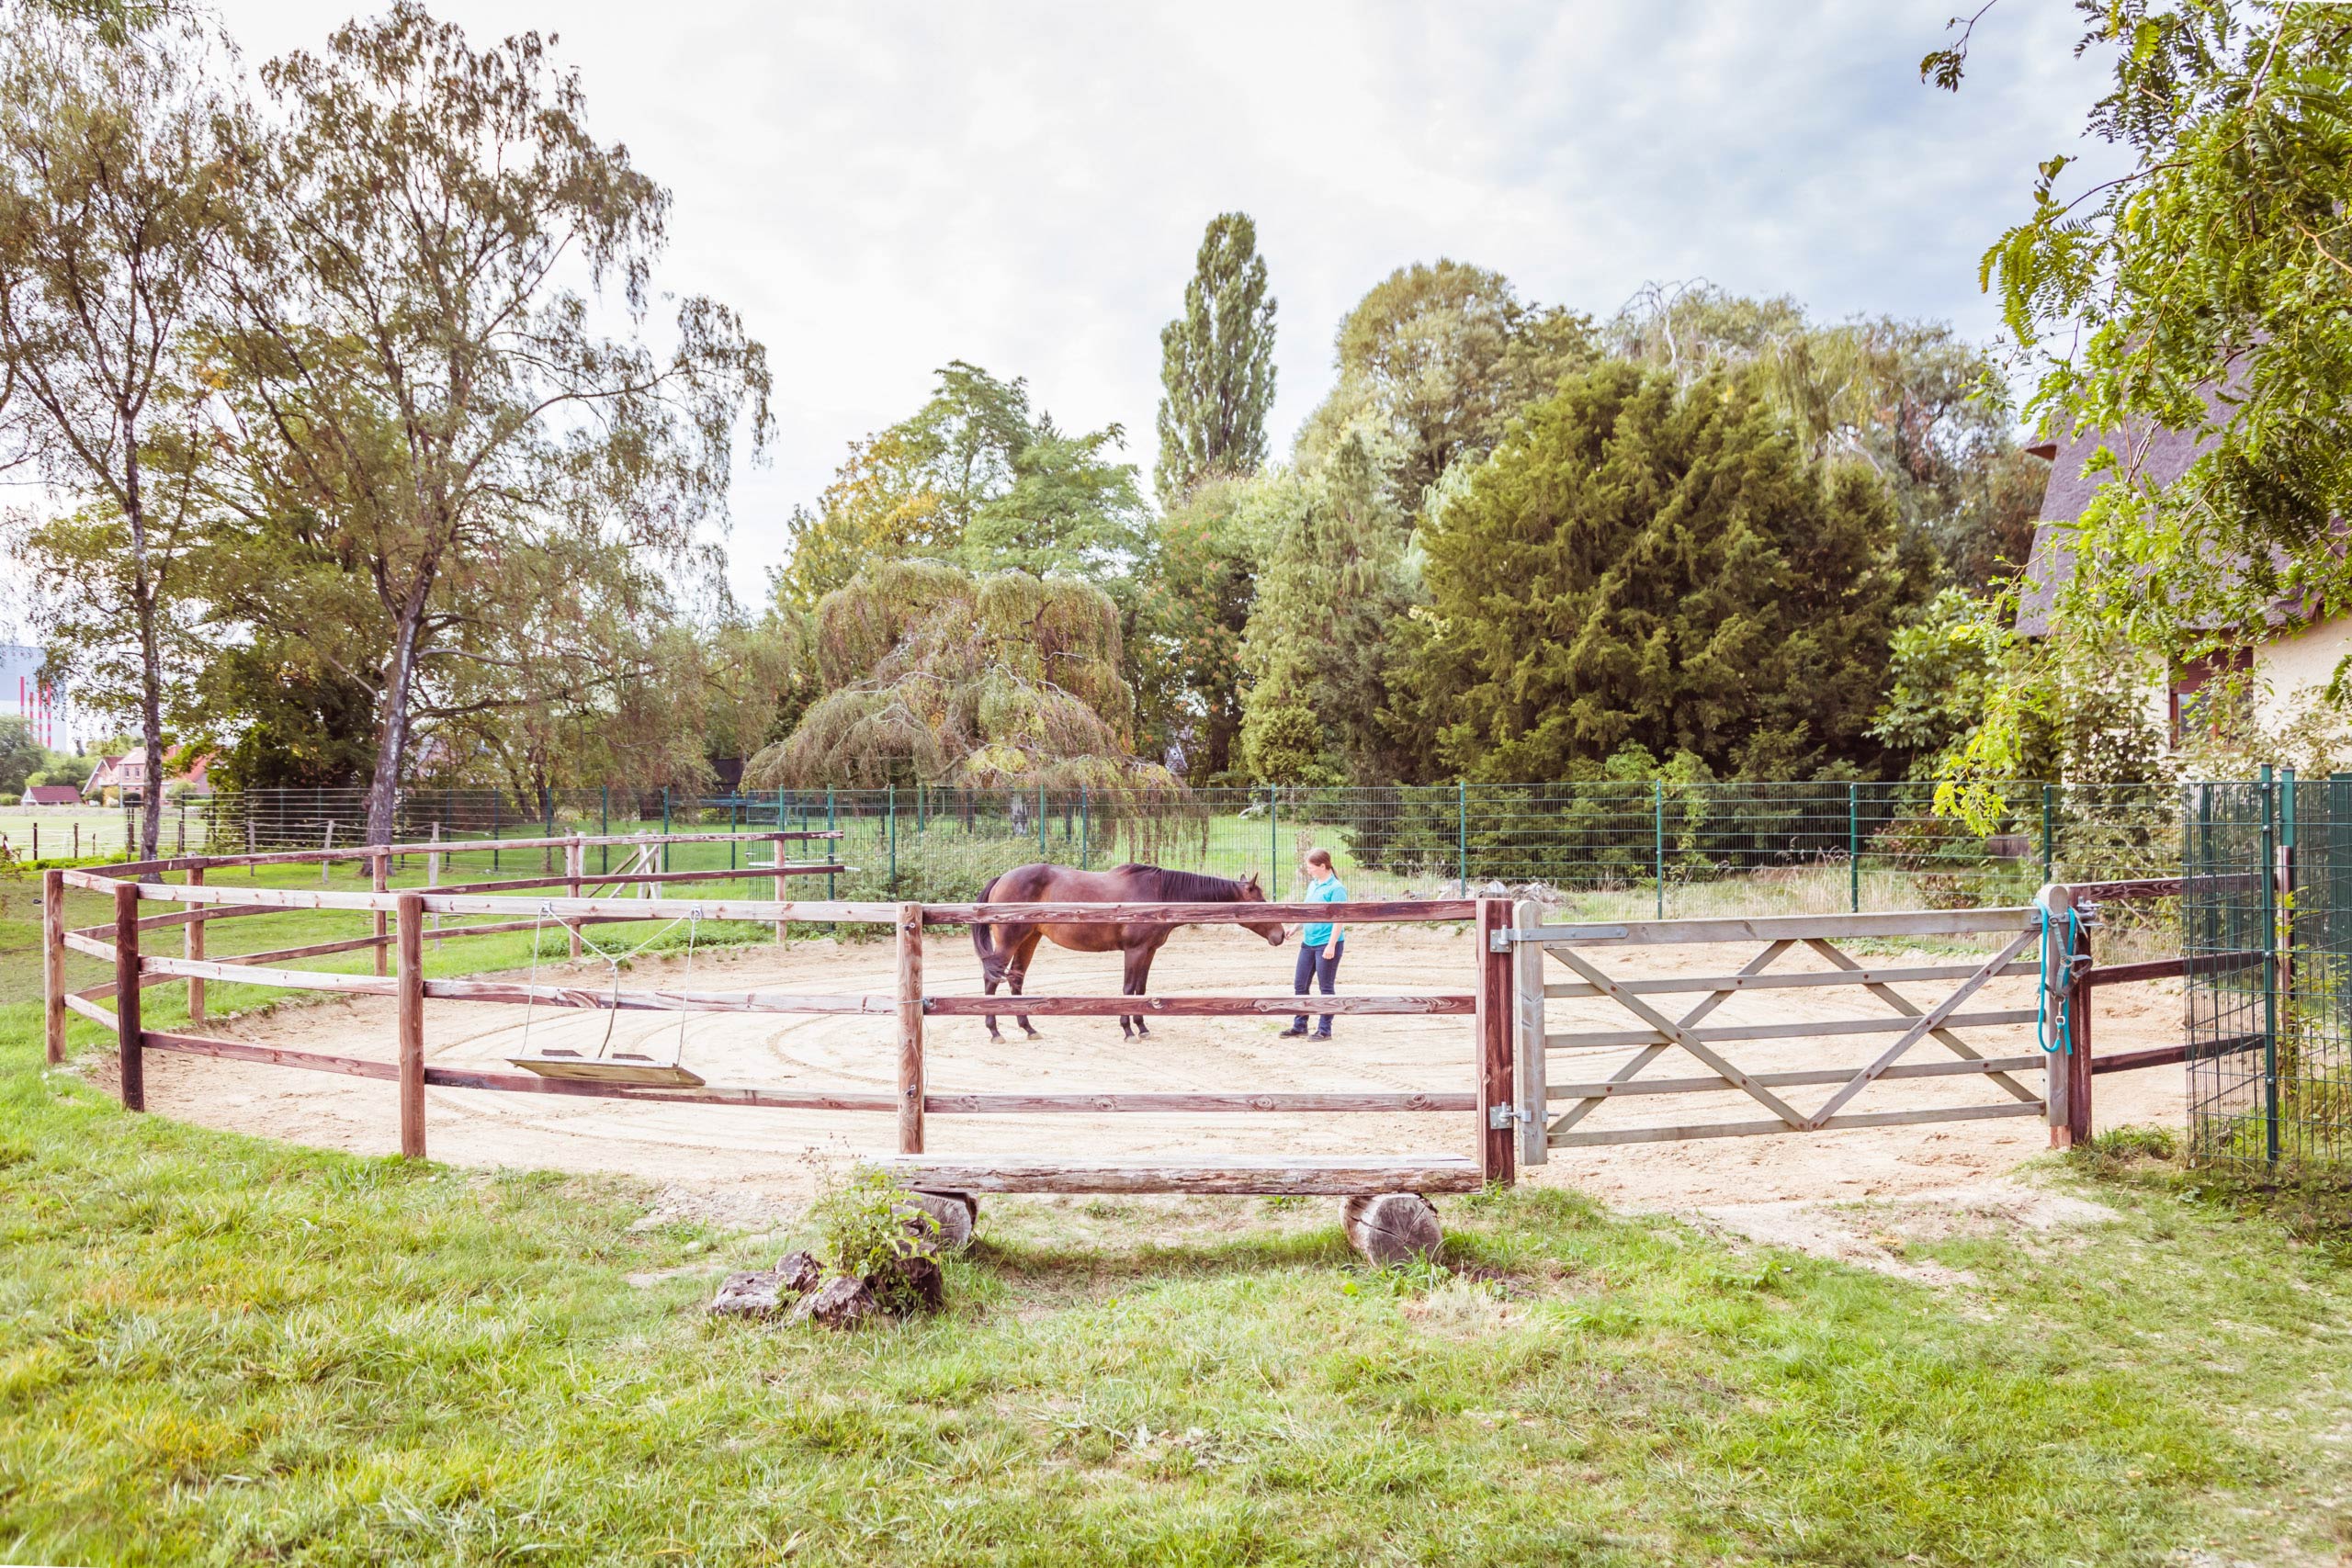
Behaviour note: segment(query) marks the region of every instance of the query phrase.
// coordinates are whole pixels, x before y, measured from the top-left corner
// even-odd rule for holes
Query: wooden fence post
[[[2086,1145],[2092,1137],[2093,1089],[2093,1008],[2097,988],[2081,983],[2090,968],[2091,935],[2087,919],[2075,934],[2069,951],[2075,962],[2068,964],[2069,1037],[2066,1062],[2067,1099],[2066,1122],[2070,1147]]]
[[[1507,1115],[1498,1128],[1496,1111],[1515,1109],[1512,1021],[1517,1008],[1510,943],[1496,953],[1497,938],[1508,926],[1510,906],[1499,897],[1477,900],[1476,930],[1478,969],[1476,1013],[1478,1045],[1478,1122],[1481,1178],[1485,1182],[1510,1185],[1515,1180],[1516,1122]]]
[[[566,871],[569,881],[569,897],[579,900],[583,895],[584,860],[584,842],[581,834],[575,833],[566,847]],[[579,924],[575,921],[568,925],[568,952],[571,958],[576,960],[582,955],[582,941]]]
[[[205,905],[191,905],[188,911],[190,917],[185,928],[184,953],[188,959],[202,960],[206,952],[205,925],[209,911]],[[191,1028],[201,1028],[206,1021],[206,981],[200,977],[191,977],[187,982],[187,1008]],[[202,886],[205,878],[205,868],[198,866],[188,870],[187,883],[191,886]]]
[[[2064,934],[2072,903],[2071,889],[2052,883],[2043,887],[2034,901],[2047,923],[2040,948],[2039,1004],[2044,1031],[2055,1031],[2060,1016],[2071,998],[2067,952]],[[2071,1065],[2064,1052],[2045,1052],[2045,1100],[2050,1147],[2060,1150],[2071,1146],[2072,1137],[2068,1100],[2074,1084]],[[2048,933],[2054,930],[2060,935],[2053,942]]]
[[[388,973],[387,912],[379,908],[373,911],[371,918],[372,933],[376,940],[372,949],[374,973],[380,977]],[[370,854],[371,883],[372,890],[379,895],[389,888],[389,853],[379,847]]]
[[[780,903],[789,898],[788,880],[782,869],[786,860],[786,840],[781,834],[773,839],[773,863],[778,869],[773,878],[773,897]],[[775,922],[775,939],[779,945],[786,944],[788,922],[781,918]]]
[[[1548,1160],[1547,1104],[1547,1068],[1544,1042],[1544,948],[1538,942],[1516,942],[1512,949],[1514,1025],[1515,1103],[1521,1119],[1517,1125],[1519,1163],[1540,1166]],[[1526,931],[1543,923],[1544,907],[1532,900],[1521,900],[1513,906],[1512,927]]]
[[[425,1158],[424,1045],[423,897],[414,893],[401,894],[397,900],[397,1014],[399,1112],[401,1154],[405,1158]]]
[[[144,1110],[139,949],[140,887],[135,882],[126,881],[115,885],[116,1005],[120,1097],[124,1108],[137,1112]]]
[[[898,906],[896,925],[898,1073],[899,1100],[898,1117],[899,1152],[906,1155],[924,1152],[924,1092],[922,983],[922,905],[908,903]]]
[[[65,1061],[65,1035],[67,1014],[64,975],[65,889],[62,871],[53,869],[43,872],[43,951],[46,1060],[53,1066]]]

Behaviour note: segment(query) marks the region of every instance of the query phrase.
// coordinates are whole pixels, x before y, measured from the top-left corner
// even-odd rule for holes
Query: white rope
[[[555,913],[551,902],[541,901],[533,925],[531,960],[526,986],[526,1008],[520,1055],[528,1055],[542,924],[551,919],[608,965],[611,986],[605,1032],[594,1055],[599,1061],[607,1055],[617,1020],[622,964],[636,958],[682,923],[688,924],[688,942],[684,974],[690,978],[703,910],[697,904],[687,914],[666,922],[628,950],[605,949],[570,920]],[[678,1040],[673,1050],[673,1066],[682,1062],[687,1018],[681,1010]]]

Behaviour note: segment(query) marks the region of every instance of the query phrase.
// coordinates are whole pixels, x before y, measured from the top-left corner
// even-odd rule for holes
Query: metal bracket
[[[1629,928],[1623,925],[1559,925],[1527,929],[1503,928],[1490,933],[1490,952],[1503,953],[1518,943],[1567,941],[1622,940],[1629,934]]]
[[[1504,1103],[1488,1106],[1487,1125],[1490,1130],[1505,1130],[1523,1122],[1532,1122],[1534,1117],[1512,1104]]]

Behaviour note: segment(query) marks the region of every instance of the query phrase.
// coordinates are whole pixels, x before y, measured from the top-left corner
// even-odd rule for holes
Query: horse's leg
[[[1008,959],[1001,954],[1003,949],[983,956],[982,962],[985,996],[994,997],[1008,967]],[[998,1044],[1002,1043],[997,1014],[986,1014],[985,1021],[990,1040]],[[997,927],[992,929],[1000,941],[1006,928]]]
[[[1042,933],[1037,928],[1026,928],[1010,960],[1008,974],[1010,994],[1017,997],[1023,994],[1026,970],[1038,946]],[[1034,1027],[1028,1015],[1017,1015],[1017,1021],[1028,1039],[1040,1038],[1040,1032]]]
[[[1125,953],[1125,982],[1123,994],[1140,997],[1147,993],[1149,970],[1158,950],[1166,941],[1173,928],[1161,928],[1149,942]],[[1139,1013],[1133,1016],[1133,1038],[1148,1038],[1148,1016]],[[1123,1034],[1126,1032],[1129,1020],[1122,1017]]]

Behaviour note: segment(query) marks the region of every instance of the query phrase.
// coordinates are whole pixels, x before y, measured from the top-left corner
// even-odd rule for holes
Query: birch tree
[[[387,842],[421,705],[497,656],[498,632],[536,597],[564,592],[563,559],[590,544],[685,566],[705,524],[721,521],[738,429],[761,451],[769,429],[766,356],[730,309],[701,296],[682,299],[660,345],[644,336],[671,198],[619,147],[592,138],[578,75],[553,63],[539,34],[525,32],[477,51],[459,29],[404,3],[379,18],[343,26],[320,53],[293,52],[260,73],[285,122],[251,144],[244,219],[221,239],[215,267],[225,302],[218,344],[230,416],[223,434],[246,476],[231,500],[254,536],[243,555],[248,601],[277,559],[306,560],[342,619],[309,615],[304,628],[330,665],[364,678],[381,694],[366,835]],[[530,683],[515,681],[480,700],[529,701]]]

